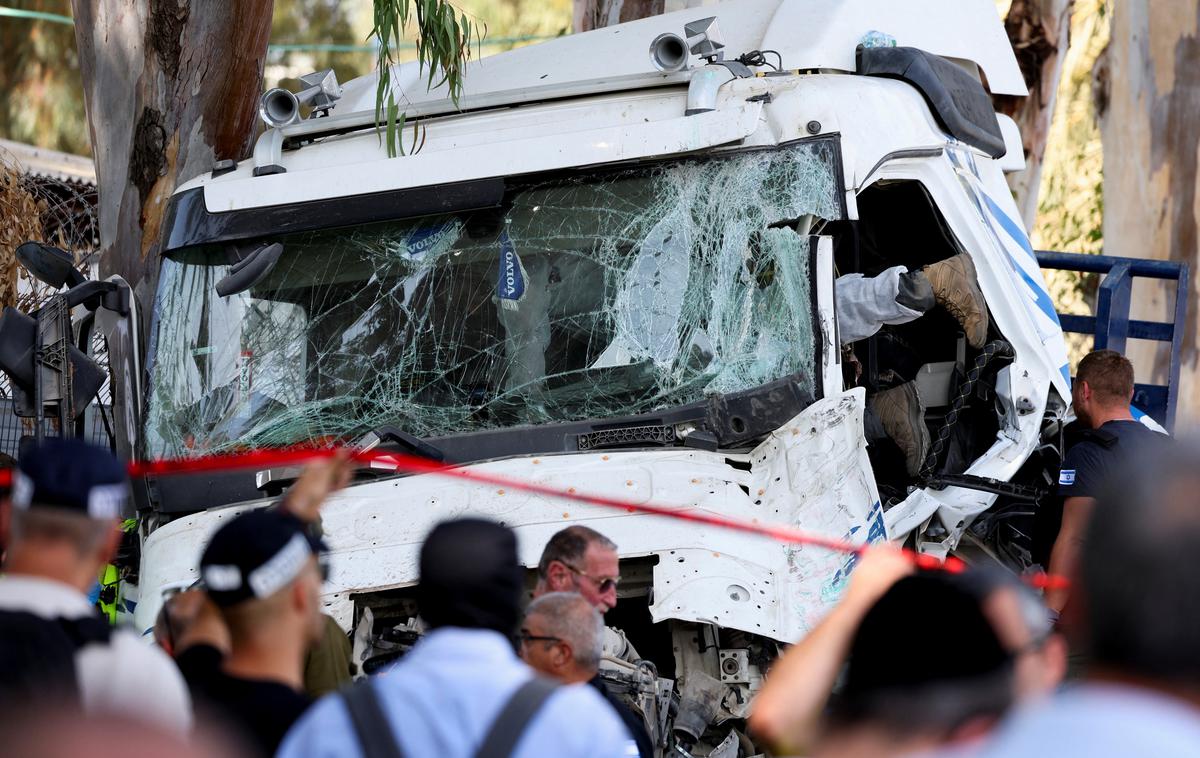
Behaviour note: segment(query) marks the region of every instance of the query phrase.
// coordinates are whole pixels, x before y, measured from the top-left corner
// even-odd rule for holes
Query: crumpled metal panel
[[[840,595],[854,562],[854,556],[812,546],[778,545],[761,538],[749,538],[759,544],[723,550],[716,541],[701,549],[659,552],[660,560],[655,569],[655,602],[651,609],[655,621],[667,618],[710,622],[791,642],[808,631]],[[841,537],[856,544],[886,539],[882,510],[867,454],[861,425],[866,393],[860,388],[816,402],[745,456],[751,466],[748,495],[755,518],[765,522],[791,525],[818,535]],[[724,542],[746,539],[732,534]]]

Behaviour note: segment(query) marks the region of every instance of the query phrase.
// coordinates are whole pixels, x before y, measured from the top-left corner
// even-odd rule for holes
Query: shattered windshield
[[[270,237],[284,246],[276,265],[247,290],[221,298],[215,289],[237,259],[224,244],[172,252],[161,268],[152,345],[152,381],[146,428],[147,453],[159,456],[197,455],[234,447],[291,444],[315,439],[353,437],[387,424],[424,437],[508,426],[624,416],[702,400],[708,394],[744,390],[796,372],[816,375],[807,231],[815,218],[841,217],[835,142],[820,140],[782,148],[542,179],[510,180],[500,208]]]

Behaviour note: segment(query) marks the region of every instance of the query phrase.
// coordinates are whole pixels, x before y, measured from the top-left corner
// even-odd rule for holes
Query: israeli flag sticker
[[[521,301],[525,296],[527,275],[510,237],[505,230],[500,237],[501,249],[497,285],[497,294],[501,307],[507,310],[517,310]]]
[[[1076,470],[1067,470],[1065,469],[1060,471],[1059,481],[1059,485],[1064,486],[1070,486],[1075,483],[1076,475]]]

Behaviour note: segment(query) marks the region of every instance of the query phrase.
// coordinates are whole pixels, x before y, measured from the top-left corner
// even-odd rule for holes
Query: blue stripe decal
[[[843,591],[850,576],[859,559],[859,553],[851,553],[838,570],[821,588],[821,596],[824,601],[831,602],[839,597]],[[886,526],[880,501],[875,501],[867,517],[870,522],[867,536],[864,544],[872,544],[887,540]],[[846,539],[848,540],[860,530],[860,526],[854,526],[847,532]]]
[[[1134,419],[1139,421],[1147,415],[1147,414],[1135,406],[1130,405],[1130,412]]]
[[[975,158],[974,154],[969,151],[965,153],[972,172],[976,179],[981,180],[980,173]]]
[[[1049,294],[1045,291],[1044,286],[1038,283],[1022,268],[1014,263],[1014,267],[1035,295],[1036,302],[1038,306],[1053,322],[1061,327],[1061,323]]]
[[[1026,271],[1002,240],[995,227],[995,223],[1002,225],[1009,236],[1024,250],[1040,271],[1032,247],[1026,234],[983,190],[970,180],[954,150],[947,150],[944,154],[956,169],[955,174],[966,193],[975,206],[980,217],[994,242],[1004,254],[1004,259],[1020,277],[1031,292],[1038,307],[1059,329],[1058,340],[1062,339],[1060,320],[1044,282],[1037,280]],[[1033,319],[1039,337],[1043,342],[1055,336],[1052,332],[1027,311]],[[1072,386],[1069,364],[1062,364],[1059,371],[1068,389]]]
[[[1018,225],[1000,209],[996,203],[984,192],[979,192],[991,215],[1005,230],[1030,256],[1036,262],[1032,248],[1027,237]],[[1013,266],[1035,296],[1036,303],[1041,311],[1047,315],[1053,322],[1062,327],[1053,302],[1048,293],[1044,284],[1035,280],[1014,259]]]
[[[1029,255],[1036,262],[1036,257],[1026,234],[984,191],[982,196],[989,209],[1004,229]]]
[[[1029,275],[1007,250],[997,237],[996,241],[1005,252],[1012,267],[1025,283],[1034,296],[1037,306],[1052,321],[1061,328],[1061,324],[1053,302],[1046,290],[1044,283],[1038,282]]]

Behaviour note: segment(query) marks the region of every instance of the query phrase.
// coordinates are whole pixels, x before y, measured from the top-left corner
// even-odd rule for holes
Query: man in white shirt
[[[638,756],[637,747],[618,716],[595,690],[583,684],[559,685],[539,677],[515,655],[513,637],[518,624],[522,571],[518,563],[515,533],[497,523],[476,519],[463,519],[440,524],[429,534],[421,550],[417,599],[421,616],[430,629],[394,666],[338,694],[324,697],[298,721],[282,742],[278,758],[349,758],[360,755],[467,757],[484,755],[520,758],[617,758]]]
[[[0,580],[0,699],[7,707],[34,706],[42,699],[75,698],[89,715],[117,714],[181,734],[190,730],[192,718],[190,697],[176,666],[162,651],[143,642],[133,631],[111,628],[97,613],[85,594],[114,555],[121,539],[118,519],[130,493],[123,465],[107,450],[72,439],[50,439],[23,455],[18,469],[13,470],[8,547],[4,575]]]

